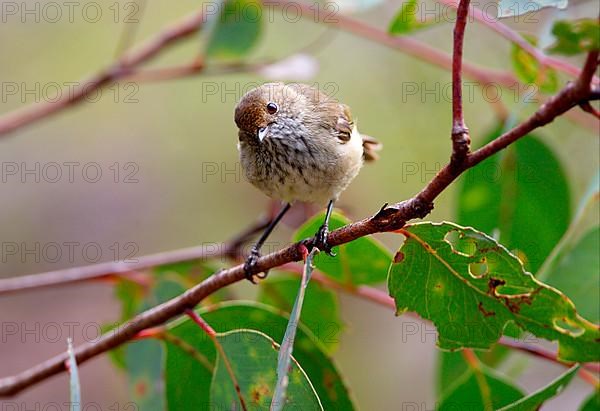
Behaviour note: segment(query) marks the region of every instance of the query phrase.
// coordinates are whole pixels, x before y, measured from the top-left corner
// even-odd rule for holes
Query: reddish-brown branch
[[[83,80],[79,86],[71,92],[61,93],[61,97],[58,101],[38,103],[11,112],[0,117],[0,135],[6,134],[23,126],[44,118],[80,102],[101,88],[111,84],[130,73],[139,65],[152,59],[168,46],[192,34],[198,30],[203,22],[203,16],[201,12],[196,12],[160,32],[145,43],[122,56],[120,60],[107,69],[101,71],[90,78]]]
[[[249,239],[266,228],[271,218],[264,218],[257,222],[240,233],[226,243],[217,243],[164,252],[141,257],[134,262],[108,262],[82,267],[71,268],[30,275],[22,276],[0,280],[0,295],[15,292],[78,282],[87,280],[115,275],[126,275],[157,266],[183,261],[200,260],[223,257],[240,257],[243,246]]]
[[[323,22],[333,27],[370,40],[390,48],[399,50],[406,54],[446,70],[452,70],[452,57],[446,53],[410,37],[404,37],[392,36],[387,32],[356,19],[339,13],[332,19]],[[469,63],[463,62],[463,71],[466,76],[484,85],[491,84],[513,87],[520,82],[511,72],[488,69]],[[303,16],[313,16],[311,6],[300,3],[294,3],[294,7],[300,7]],[[264,4],[276,6],[284,6],[292,2],[292,0],[263,0]]]
[[[551,67],[562,72],[570,75],[573,77],[578,77],[582,71],[578,67],[574,66],[566,61],[553,57],[545,55],[541,50],[536,48],[518,33],[503,23],[496,17],[490,15],[484,11],[476,7],[471,7],[470,12],[475,20],[499,34],[503,37],[520,47],[536,59],[542,66]],[[459,0],[437,0],[441,3],[457,9],[459,5]],[[590,80],[595,84],[600,83],[599,77],[594,77]]]
[[[63,97],[57,101],[40,103],[24,107],[0,116],[0,136],[5,135],[22,127],[42,119],[81,102],[101,88],[109,85],[125,77],[139,77],[141,81],[160,81],[198,74],[205,68],[200,60],[188,65],[149,70],[137,74],[140,65],[149,61],[170,45],[188,37],[199,29],[203,21],[201,12],[196,12],[164,30],[141,45],[129,51],[110,67],[81,82],[80,86],[72,92],[60,93]],[[415,39],[404,37],[393,37],[386,32],[357,20],[337,13],[334,18],[324,23],[342,30],[398,50],[429,63],[445,69],[452,69],[452,58],[447,54]],[[564,61],[546,56],[540,51],[525,41],[522,37],[500,22],[492,21],[479,9],[471,8],[475,18],[517,44],[529,52],[544,65],[556,68],[572,75],[577,75],[579,70]],[[462,73],[484,85],[492,83],[512,88],[520,82],[510,72],[487,69],[463,62]],[[311,6],[300,3],[294,3],[294,8],[299,7],[303,17],[315,16]],[[294,0],[265,0],[263,4],[280,7],[285,7]],[[249,68],[232,66],[225,67],[225,72]],[[456,8],[455,0],[439,0],[446,4]],[[598,83],[598,79],[593,76],[593,82]]]
[[[470,0],[460,0],[457,12],[457,17],[454,29],[453,55],[452,72],[452,124],[451,133],[452,147],[451,164],[458,167],[464,161],[470,150],[470,140],[469,131],[464,121],[462,91],[462,68],[464,39],[470,2]]]
[[[600,111],[599,111],[592,106],[589,101],[588,101],[581,103],[580,106],[584,111],[589,113],[593,115],[595,117],[600,120]]]
[[[58,101],[39,103],[24,107],[0,116],[0,136],[5,135],[22,127],[47,117],[81,102],[101,88],[108,86],[126,77],[138,78],[143,81],[161,81],[198,74],[206,68],[200,59],[188,65],[148,70],[138,73],[140,66],[149,61],[166,48],[198,31],[203,23],[203,13],[196,12],[164,30],[141,45],[130,50],[109,68],[101,71],[90,78],[82,80],[80,86],[72,92],[64,92]],[[447,69],[451,69],[451,58],[445,53],[416,40],[408,38],[392,37],[386,32],[346,16],[337,14],[330,24],[334,27],[401,51],[434,65]],[[491,70],[465,63],[463,69],[465,75],[484,84],[494,83],[509,87],[518,84],[518,80],[509,72]],[[314,12],[309,4],[293,3],[295,8],[299,7],[304,17],[313,16]],[[293,0],[265,0],[266,5],[281,7],[291,4]],[[254,68],[256,65],[230,65],[224,68],[225,72]]]
[[[345,226],[331,232],[327,240],[331,246],[343,244],[376,232],[393,231],[400,229],[408,220],[425,217],[432,209],[435,198],[466,169],[473,166],[504,148],[534,129],[550,122],[560,115],[590,97],[590,82],[596,64],[598,53],[590,53],[580,77],[575,83],[571,83],[541,107],[526,121],[475,152],[469,155],[461,167],[457,168],[447,165],[413,198],[382,209],[373,216]],[[75,355],[78,364],[125,343],[133,338],[145,329],[158,326],[180,315],[214,292],[247,277],[242,264],[231,268],[222,270],[191,288],[181,295],[138,315],[125,325],[100,337],[97,341],[85,343],[76,348]],[[0,380],[0,396],[9,396],[49,377],[64,371],[65,352],[14,376],[4,378]],[[300,260],[304,257],[299,242],[276,252],[261,257],[252,271],[255,273],[264,272],[287,263]]]

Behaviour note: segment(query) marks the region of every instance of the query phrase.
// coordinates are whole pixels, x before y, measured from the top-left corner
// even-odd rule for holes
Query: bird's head
[[[239,134],[240,140],[245,140],[251,142],[263,143],[264,139],[273,136],[270,132],[274,125],[279,123],[280,126],[287,122],[296,118],[301,111],[302,106],[306,104],[306,97],[295,88],[283,83],[266,83],[247,92],[240,100],[235,109],[234,119],[236,124],[240,131]]]

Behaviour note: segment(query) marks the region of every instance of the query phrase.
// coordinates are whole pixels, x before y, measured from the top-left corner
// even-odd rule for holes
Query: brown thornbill
[[[380,144],[372,138],[359,133],[352,119],[349,107],[328,96],[315,88],[302,84],[267,83],[248,92],[241,99],[235,109],[235,122],[238,128],[240,161],[246,177],[251,183],[270,197],[282,200],[285,204],[254,246],[244,265],[247,279],[253,282],[253,269],[259,256],[261,247],[275,226],[289,209],[294,201],[305,201],[328,206],[324,222],[311,244],[331,255],[331,247],[327,244],[328,224],[334,203],[358,173],[364,161],[375,160]]]

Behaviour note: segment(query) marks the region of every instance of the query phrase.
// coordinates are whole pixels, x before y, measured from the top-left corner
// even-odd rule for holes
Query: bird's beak
[[[259,142],[262,142],[266,136],[267,135],[269,126],[267,125],[268,126],[258,128],[257,133],[257,137],[258,135]]]

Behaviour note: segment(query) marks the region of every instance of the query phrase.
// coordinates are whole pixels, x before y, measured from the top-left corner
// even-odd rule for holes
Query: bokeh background
[[[226,240],[266,211],[270,201],[243,179],[237,160],[236,129],[232,120],[234,105],[249,84],[270,80],[259,73],[201,74],[164,82],[141,83],[126,80],[101,92],[101,96],[0,138],[0,161],[30,168],[76,162],[73,183],[65,175],[57,182],[3,174],[0,191],[0,238],[3,248],[0,276],[4,278],[88,264],[83,245],[97,243],[102,253],[98,261],[112,261],[115,242],[123,257],[126,243],[135,243],[135,256]],[[351,106],[362,131],[380,139],[385,147],[380,161],[365,168],[338,203],[352,219],[364,218],[386,203],[399,201],[416,193],[448,159],[451,106],[448,98],[450,73],[389,48],[305,19],[289,23],[276,11],[248,60],[277,59],[304,48],[314,57],[319,69],[307,82],[329,87],[339,99]],[[62,85],[79,80],[113,62],[123,29],[127,3],[99,0],[102,19],[92,24],[81,17],[82,2],[71,23],[66,15],[57,22],[3,14],[0,26],[0,82],[2,86],[2,114],[49,97],[54,83]],[[342,314],[347,326],[335,358],[360,408],[367,410],[415,409],[426,410],[435,408],[435,338],[430,325],[409,336],[403,323],[412,320],[394,317],[392,312],[342,294]],[[93,282],[0,297],[0,324],[17,323],[19,335],[8,335],[4,327],[0,344],[0,376],[11,375],[64,350],[71,329],[76,344],[97,335],[97,325],[117,321],[121,309],[110,284]],[[598,125],[562,117],[538,133],[555,152],[567,172],[575,205],[599,166]],[[102,409],[121,409],[129,401],[125,375],[113,367],[106,355],[93,359],[80,368],[84,402],[101,404]],[[487,28],[475,23],[468,25],[464,58],[482,66],[510,70],[510,44]],[[166,24],[199,8],[201,2],[147,2],[136,28],[135,43],[155,33]],[[63,374],[50,379],[3,403],[38,409],[68,401],[68,380]],[[518,355],[504,368],[507,373],[519,374],[522,385],[531,392],[561,372],[561,367]],[[498,117],[477,87],[465,104],[466,118],[476,145],[496,124]],[[150,65],[155,67],[189,63],[197,54],[203,39],[195,35],[182,44],[169,49]],[[9,255],[6,247],[30,248],[77,242],[72,260],[65,252],[55,262],[39,254]],[[355,14],[358,18],[385,29],[401,2],[389,1]],[[413,35],[442,50],[451,51],[452,24],[442,23]],[[591,389],[576,379],[562,396],[546,404],[545,410],[568,410]],[[506,20],[509,25],[537,35],[547,30],[547,20],[561,14],[553,9],[535,12],[536,22]],[[444,191],[429,220],[452,220],[455,214],[455,188]],[[520,105],[513,92],[502,88],[504,104],[521,119],[534,110],[537,104]],[[574,2],[564,16],[597,16],[597,2]],[[97,183],[83,179],[84,167],[92,162],[100,165],[87,170],[93,177],[98,166],[103,175]],[[294,229],[282,225],[273,240],[286,243]],[[249,284],[238,284],[233,289],[239,296],[252,296],[255,291]],[[379,235],[392,250],[401,242],[397,235]],[[45,2],[27,1],[17,7],[44,7]],[[417,95],[406,95],[408,84],[418,86]],[[16,84],[16,96],[7,91]],[[115,22],[115,8],[122,14]],[[417,173],[406,172],[416,164]],[[433,11],[435,3],[425,3]],[[115,181],[115,168],[121,170]]]

